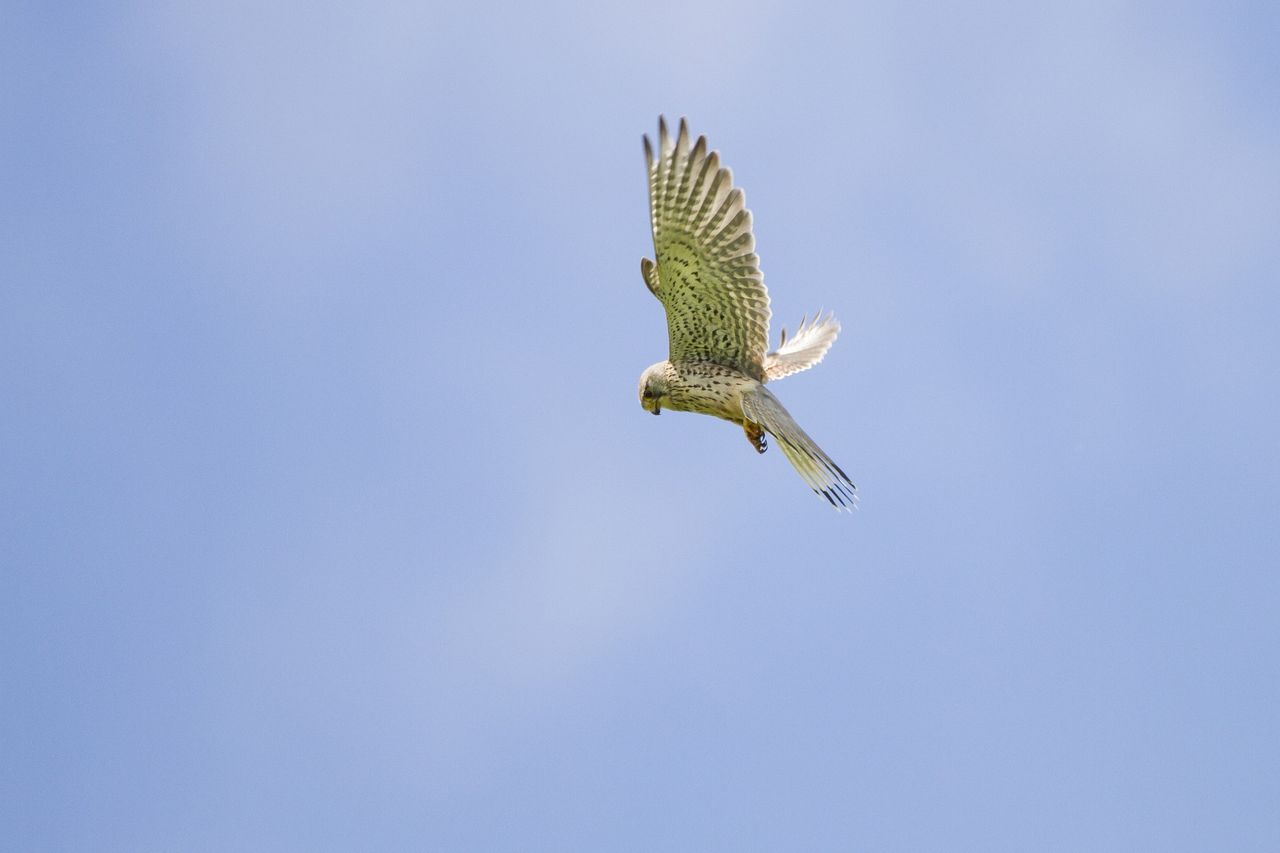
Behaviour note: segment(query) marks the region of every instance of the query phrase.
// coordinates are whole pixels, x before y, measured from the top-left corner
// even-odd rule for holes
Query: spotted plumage
[[[718,153],[707,149],[705,136],[690,145],[686,121],[682,119],[674,142],[660,116],[657,156],[647,136],[644,140],[649,180],[650,212],[656,260],[642,259],[641,272],[647,287],[664,306],[668,323],[669,359],[649,367],[640,378],[641,406],[656,415],[664,408],[713,415],[739,424],[754,448],[762,454],[767,448],[766,433],[772,435],[802,479],[839,510],[857,504],[851,479],[807,436],[764,383],[809,368],[821,360],[839,333],[839,325],[831,314],[804,320],[790,341],[784,328],[778,349],[767,353],[770,308],[742,190],[734,187],[730,170],[721,166]]]

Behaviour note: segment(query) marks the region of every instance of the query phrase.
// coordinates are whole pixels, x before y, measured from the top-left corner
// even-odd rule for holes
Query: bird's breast
[[[744,393],[758,383],[754,380],[728,368],[715,366],[682,369],[671,386],[672,408],[708,414],[740,423],[742,416],[741,401]]]

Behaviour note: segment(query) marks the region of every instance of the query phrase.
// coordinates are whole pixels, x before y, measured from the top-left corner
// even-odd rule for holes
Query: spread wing
[[[807,316],[801,322],[794,337],[788,338],[786,328],[782,329],[780,347],[766,355],[764,365],[768,380],[773,381],[807,369],[820,362],[839,334],[840,325],[832,313],[823,318],[821,310],[810,323]]]
[[[657,263],[642,261],[642,272],[650,289],[662,303],[667,314],[671,361],[709,361],[729,366],[763,382],[770,309],[751,230],[752,221],[741,189],[734,188],[730,170],[721,167],[717,152],[708,153],[705,137],[699,137],[691,150],[686,122],[682,118],[676,140],[670,140],[664,119],[660,118],[657,160],[647,135],[644,139],[649,179],[651,219]]]

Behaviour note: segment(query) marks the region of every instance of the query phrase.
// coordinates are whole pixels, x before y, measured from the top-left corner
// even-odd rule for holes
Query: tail
[[[820,362],[836,339],[840,330],[839,323],[830,312],[824,320],[820,311],[810,323],[807,318],[803,319],[794,336],[788,341],[786,329],[782,329],[779,348],[765,356],[764,365],[767,381],[778,379],[807,369]]]
[[[838,510],[855,508],[857,503],[856,487],[848,477],[799,426],[775,396],[762,385],[742,397],[743,416],[773,435],[790,463],[813,490],[827,499]]]

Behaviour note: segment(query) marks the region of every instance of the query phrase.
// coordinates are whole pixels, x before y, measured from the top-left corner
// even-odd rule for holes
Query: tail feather
[[[765,356],[764,365],[767,380],[772,381],[807,369],[820,362],[836,339],[840,330],[839,323],[830,312],[824,319],[820,311],[811,322],[805,316],[792,339],[788,339],[786,329],[782,329],[779,347]]]
[[[774,395],[761,385],[743,397],[742,408],[745,417],[775,437],[784,454],[807,484],[838,510],[855,508],[857,503],[856,486],[831,458],[804,432]]]

